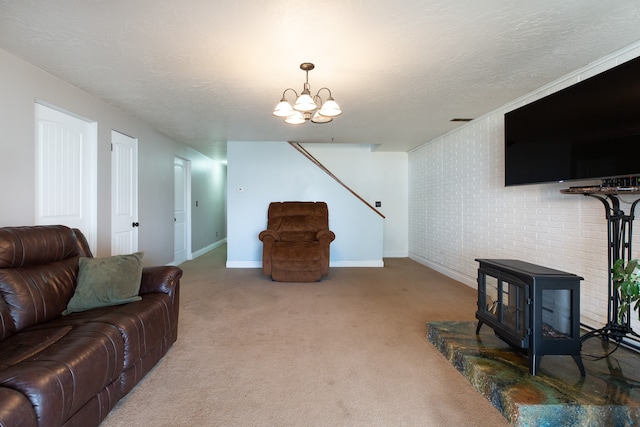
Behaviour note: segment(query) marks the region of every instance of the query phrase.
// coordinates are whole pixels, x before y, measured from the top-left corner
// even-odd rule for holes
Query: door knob
[[[132,225],[132,227],[139,227],[139,222],[133,222]]]

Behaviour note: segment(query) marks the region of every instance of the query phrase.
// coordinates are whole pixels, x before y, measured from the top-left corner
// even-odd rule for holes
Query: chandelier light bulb
[[[333,119],[332,117],[326,116],[321,114],[320,110],[316,111],[311,119],[312,122],[315,123],[319,124],[324,123],[328,123],[332,121]]]
[[[305,112],[310,112],[315,110],[318,108],[307,90],[305,94],[304,90],[296,101],[295,106],[294,104],[293,109],[298,111]]]
[[[305,123],[305,118],[302,112],[298,111],[294,111],[294,113],[290,116],[285,119],[285,123],[292,124],[296,125]]]
[[[283,97],[279,103],[276,106],[272,114],[275,116],[280,117],[288,117],[294,114],[295,111],[293,109],[290,103]]]
[[[330,117],[334,117],[342,114],[342,111],[339,106],[333,98],[329,97],[322,106],[320,110],[320,114],[324,116]]]

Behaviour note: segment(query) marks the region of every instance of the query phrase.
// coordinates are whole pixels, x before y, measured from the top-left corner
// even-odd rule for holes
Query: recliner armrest
[[[316,235],[316,239],[324,243],[325,242],[329,243],[333,241],[335,239],[335,235],[332,231],[328,230],[319,230]]]
[[[260,231],[259,238],[262,242],[263,241],[268,238],[272,238],[274,242],[275,241],[280,241],[280,236],[278,232],[274,230],[270,229],[268,229],[261,232]]]
[[[280,241],[280,236],[278,232],[272,229],[268,229],[261,231],[258,237],[263,243],[262,270],[265,275],[270,276],[271,274],[271,253],[272,247],[274,242]]]

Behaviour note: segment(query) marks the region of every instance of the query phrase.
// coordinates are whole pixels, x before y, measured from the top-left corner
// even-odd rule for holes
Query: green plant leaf
[[[640,320],[640,275],[638,271],[640,260],[636,259],[632,259],[627,262],[623,259],[616,259],[612,267],[612,279],[614,287],[618,290],[621,301],[618,310],[618,320],[623,321],[630,307],[637,311]]]

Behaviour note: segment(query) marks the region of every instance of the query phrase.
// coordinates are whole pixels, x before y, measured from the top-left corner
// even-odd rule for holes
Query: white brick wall
[[[504,113],[640,55],[640,42],[623,51],[599,61],[428,143],[409,153],[409,257],[471,286],[476,287],[477,258],[514,258],[577,274],[585,278],[581,286],[581,320],[588,325],[600,328],[607,320],[607,228],[604,207],[600,201],[577,195],[563,195],[558,191],[569,184],[547,184],[511,187],[504,187]],[[640,258],[640,222],[634,229],[634,257]],[[633,329],[640,332],[640,323],[634,322]],[[596,182],[587,182],[570,183],[577,186]],[[629,204],[621,204],[627,214]]]

